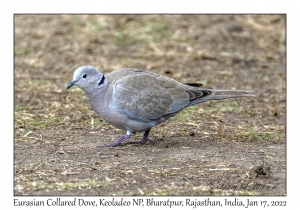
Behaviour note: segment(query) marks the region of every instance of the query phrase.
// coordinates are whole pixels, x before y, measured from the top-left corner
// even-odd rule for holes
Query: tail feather
[[[233,98],[240,97],[244,97],[255,96],[252,91],[238,90],[210,90],[200,89],[198,90],[202,92],[204,91],[208,91],[211,93],[207,95],[202,97],[197,98],[191,101],[188,105],[189,106],[195,105],[196,104],[205,102],[213,100],[220,100]]]

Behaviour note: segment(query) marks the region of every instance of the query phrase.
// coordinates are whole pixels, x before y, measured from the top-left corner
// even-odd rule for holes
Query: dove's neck
[[[107,95],[109,85],[107,80],[105,80],[101,85],[97,85],[90,89],[88,90],[90,91],[86,92],[87,99],[90,105],[98,114],[102,116],[105,112],[108,106],[108,100],[109,102]]]
[[[107,86],[107,82],[104,75],[98,74],[91,77],[88,83],[84,83],[86,84],[80,88],[85,92],[85,93],[89,101],[93,99],[98,97],[94,97],[96,96],[100,94],[100,93],[105,91],[105,87]]]

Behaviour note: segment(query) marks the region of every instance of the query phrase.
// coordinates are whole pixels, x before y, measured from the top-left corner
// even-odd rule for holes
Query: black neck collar
[[[97,85],[99,86],[104,83],[105,78],[104,74],[101,79],[98,83]]]

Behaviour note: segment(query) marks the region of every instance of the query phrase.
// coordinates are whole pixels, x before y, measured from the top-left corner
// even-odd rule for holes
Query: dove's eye
[[[81,77],[86,78],[87,76],[87,74],[83,74],[83,76]]]

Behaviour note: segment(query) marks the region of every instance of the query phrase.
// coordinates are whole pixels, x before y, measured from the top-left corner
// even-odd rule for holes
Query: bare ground
[[[286,20],[284,15],[15,15],[14,132],[14,195],[286,195],[286,45],[285,40]],[[244,98],[204,103],[187,109],[163,124],[153,128],[149,136],[158,142],[154,144],[148,143],[142,146],[127,145],[111,148],[97,149],[96,146],[111,142],[125,133],[103,121],[88,105],[82,92],[78,88],[68,91],[64,89],[71,80],[75,69],[83,65],[93,65],[105,73],[121,68],[132,67],[159,73],[185,83],[203,83],[207,87],[215,87],[219,89],[241,89],[254,91],[256,97]],[[143,134],[138,134],[127,141],[135,141],[141,138]]]

